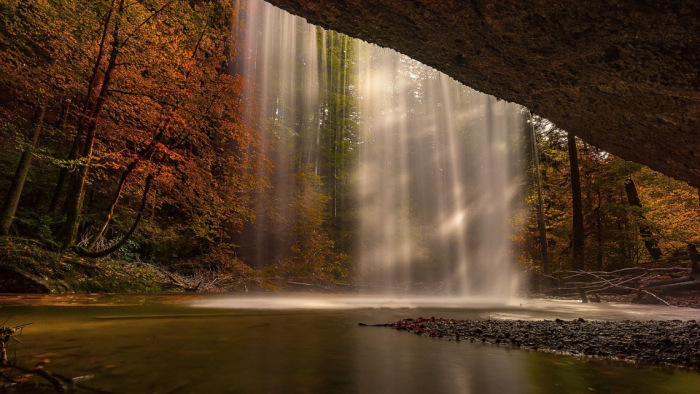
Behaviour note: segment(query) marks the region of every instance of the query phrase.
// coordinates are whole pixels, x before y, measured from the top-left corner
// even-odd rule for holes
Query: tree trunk
[[[128,178],[138,166],[140,162],[155,152],[157,146],[162,140],[168,132],[172,131],[171,125],[173,118],[171,114],[157,131],[149,144],[139,152],[137,156],[121,173],[114,196],[109,206],[105,221],[87,247],[88,251],[92,249],[103,235],[112,218],[115,208],[121,196],[125,184]],[[193,50],[191,57],[195,59],[198,50],[207,28],[201,32]],[[192,70],[188,70],[185,75],[185,80],[189,79]],[[180,102],[179,97],[175,103],[176,107]]]
[[[82,116],[79,123],[82,124],[86,124],[86,117],[94,110],[94,106],[97,98],[100,94],[98,87],[101,81],[100,74],[100,70],[104,58],[106,54],[106,49],[107,41],[111,20],[114,12],[116,0],[112,0],[110,8],[104,20],[99,50],[98,55],[94,63],[90,82],[83,106]],[[122,0],[121,6],[123,6],[123,2]]]
[[[72,174],[70,181],[65,204],[66,221],[61,232],[62,240],[62,247],[66,248],[73,245],[77,236],[84,195],[84,190],[88,172],[91,163],[93,147],[96,135],[97,127],[101,112],[108,95],[110,85],[116,64],[116,61],[119,54],[120,46],[118,39],[119,35],[119,26],[116,25],[113,32],[112,48],[110,52],[110,57],[104,75],[101,87],[93,109],[89,117],[83,117],[81,120],[81,126],[87,121],[87,126],[79,127],[79,129],[86,128],[85,140],[81,157],[85,161],[79,165],[77,172]],[[124,7],[124,0],[121,0],[119,7],[120,14]]]
[[[700,274],[700,254],[694,244],[688,244],[687,247],[688,254],[691,260],[691,276],[695,277]]]
[[[31,145],[23,151],[14,176],[0,215],[0,235],[8,235],[17,209],[24,185],[31,163],[33,156],[33,152],[37,144],[38,138],[43,126],[44,117],[46,112],[47,103],[45,99],[40,105],[36,112],[33,124],[33,130],[30,139]]]
[[[580,175],[578,164],[576,141],[575,136],[570,133],[567,134],[568,149],[570,161],[571,184],[572,190],[573,230],[573,270],[584,270],[584,243],[585,239],[582,206],[582,199]]]
[[[104,223],[90,242],[87,248],[89,251],[93,248],[102,236],[110,222],[114,212],[114,210],[121,196],[125,184],[129,176],[137,167],[140,161],[141,157],[137,157],[137,159],[133,160],[125,169],[120,176],[120,178],[113,198],[110,204]]]
[[[58,205],[63,187],[68,173],[68,169],[61,166],[57,180],[48,209],[48,212],[55,212]],[[66,128],[72,107],[72,105],[69,101],[64,107],[60,122],[57,127],[60,133],[65,133]],[[69,156],[69,160],[74,160],[77,155],[77,147],[79,143],[79,139],[77,135],[73,142]]]
[[[83,148],[80,143],[86,128],[88,127],[90,116],[94,112],[97,101],[101,91],[98,87],[104,81],[104,76],[101,77],[101,68],[106,52],[107,39],[109,35],[110,25],[115,8],[116,0],[112,0],[110,7],[103,23],[102,33],[98,55],[93,64],[93,68],[87,92],[84,99],[82,111],[78,120],[78,127],[69,153],[68,160],[73,161],[77,159]],[[57,207],[61,192],[69,174],[68,168],[62,168],[59,172],[56,186],[54,190],[51,203],[49,208],[49,212],[54,212]],[[66,197],[62,210],[62,214],[68,214],[75,202]],[[120,5],[123,6],[123,0]]]
[[[602,226],[601,207],[601,192],[599,188],[597,191],[597,206],[595,210],[596,214],[596,228],[597,250],[597,270],[600,271],[603,269],[603,253],[602,249],[603,245]]]
[[[65,185],[67,179],[70,172],[68,168],[62,167],[59,171],[58,177],[56,183],[52,196],[51,202],[49,208],[49,212],[55,212],[58,206],[62,191]],[[77,159],[80,148],[81,134],[76,134],[73,141],[68,157],[68,161],[73,161]],[[67,207],[64,206],[63,210],[66,211]]]
[[[533,121],[532,115],[530,112],[530,118],[531,134],[533,158],[538,198],[538,226],[541,252],[542,266],[544,275],[550,275],[550,271],[548,257],[548,250],[547,237],[543,207],[543,198],[540,173],[539,168],[539,155]]]
[[[662,254],[657,242],[653,237],[653,234],[650,227],[644,223],[640,223],[639,228],[640,234],[646,248],[653,260],[657,260],[661,258]],[[625,182],[625,189],[629,204],[640,209],[643,207],[637,191],[636,186],[631,177],[628,177]],[[646,217],[640,213],[642,212],[636,212],[636,216],[643,221],[646,221]]]
[[[104,257],[120,249],[128,240],[137,228],[142,218],[147,202],[148,195],[153,179],[153,175],[149,174],[145,182],[145,186],[139,211],[135,220],[131,227],[121,240],[112,246],[105,250],[97,252],[91,252],[77,247],[75,252],[82,256],[95,258]]]

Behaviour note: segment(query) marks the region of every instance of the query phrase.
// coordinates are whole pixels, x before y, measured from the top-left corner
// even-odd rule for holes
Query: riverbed
[[[696,393],[700,384],[700,373],[689,370],[631,364],[612,360],[542,353],[477,342],[453,342],[410,334],[381,327],[364,327],[357,324],[387,323],[418,316],[457,319],[518,319],[527,320],[583,318],[587,320],[700,320],[700,309],[620,304],[583,304],[579,302],[518,299],[418,298],[357,295],[291,294],[211,295],[0,295],[0,322],[9,319],[7,325],[30,324],[10,352],[20,365],[32,366],[40,361],[48,361],[46,369],[68,376],[93,376],[81,384],[115,393],[287,392],[360,393],[559,393],[563,392]]]

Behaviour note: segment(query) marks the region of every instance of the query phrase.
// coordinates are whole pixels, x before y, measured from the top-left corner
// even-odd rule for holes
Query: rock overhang
[[[700,99],[698,69],[700,62],[700,41],[696,32],[700,26],[700,2],[675,0],[660,2],[633,0],[590,2],[504,0],[497,2],[483,0],[266,0],[315,24],[396,50],[441,71],[472,88],[524,106],[601,149],[700,187]]]

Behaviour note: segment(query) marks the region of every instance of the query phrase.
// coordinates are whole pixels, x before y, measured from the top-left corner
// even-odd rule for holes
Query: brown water
[[[25,344],[13,346],[19,364],[30,366],[42,359],[51,359],[47,369],[69,376],[95,375],[84,384],[100,389],[122,393],[240,393],[256,392],[285,393],[522,393],[606,392],[611,393],[697,393],[700,386],[700,373],[670,368],[639,366],[604,360],[597,360],[511,349],[490,345],[432,339],[384,328],[358,326],[357,322],[372,323],[390,322],[409,317],[552,319],[582,317],[589,319],[700,319],[700,311],[682,308],[648,307],[612,304],[593,306],[572,302],[514,300],[506,303],[489,300],[418,299],[325,295],[287,295],[273,296],[201,296],[179,295],[156,296],[116,295],[86,296],[0,296],[0,321],[10,317],[10,325],[32,322],[20,337]]]

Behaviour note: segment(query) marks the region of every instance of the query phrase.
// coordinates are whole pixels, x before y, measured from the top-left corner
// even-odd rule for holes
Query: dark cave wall
[[[396,50],[433,67],[475,89],[524,106],[598,147],[629,160],[636,161],[700,188],[700,102],[698,71],[700,60],[700,43],[697,32],[700,25],[700,1],[669,1],[611,0],[606,2],[515,0],[486,1],[475,0],[266,0],[312,23]]]

